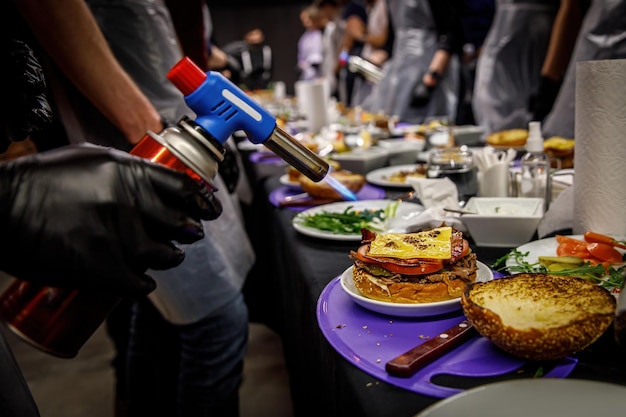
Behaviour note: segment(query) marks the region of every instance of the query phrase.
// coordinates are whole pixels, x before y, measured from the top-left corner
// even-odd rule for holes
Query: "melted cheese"
[[[368,256],[389,257],[404,259],[417,258],[442,259],[451,259],[451,243],[452,227],[440,227],[428,231],[404,234],[395,233],[383,234],[378,234],[370,246]]]

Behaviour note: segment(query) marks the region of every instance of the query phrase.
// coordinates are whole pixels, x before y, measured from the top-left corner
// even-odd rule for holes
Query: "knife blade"
[[[390,375],[400,377],[410,377],[422,367],[428,364],[450,350],[463,342],[476,333],[472,325],[467,319],[460,323],[440,333],[436,336],[400,355],[392,359],[386,363],[385,368]]]

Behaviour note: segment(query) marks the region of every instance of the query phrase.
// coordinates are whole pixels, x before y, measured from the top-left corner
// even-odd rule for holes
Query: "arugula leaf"
[[[626,265],[616,268],[609,266],[606,270],[602,264],[593,265],[589,262],[586,262],[582,265],[574,268],[557,271],[550,271],[538,261],[534,263],[530,263],[525,258],[529,255],[529,251],[523,253],[516,249],[512,249],[509,253],[498,259],[490,267],[496,271],[514,273],[548,273],[554,275],[562,275],[578,277],[597,284],[605,288],[610,291],[621,288],[626,274]],[[516,264],[508,266],[506,263],[511,258]]]
[[[297,216],[298,223],[306,227],[327,231],[338,234],[359,234],[362,228],[365,228],[380,232],[386,230],[387,220],[395,216],[398,204],[395,200],[389,204],[383,209],[365,209],[355,210],[353,206],[349,206],[342,212],[332,212],[324,211],[312,214]]]

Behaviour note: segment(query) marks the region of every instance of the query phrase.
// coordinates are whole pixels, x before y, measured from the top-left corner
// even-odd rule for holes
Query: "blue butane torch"
[[[184,94],[186,103],[197,115],[195,123],[200,126],[220,144],[224,144],[232,133],[239,130],[245,131],[250,141],[256,144],[262,144],[313,181],[318,182],[325,178],[329,170],[328,163],[277,126],[275,117],[259,105],[219,72],[211,72],[205,73],[188,58],[184,57],[169,71],[167,78]]]

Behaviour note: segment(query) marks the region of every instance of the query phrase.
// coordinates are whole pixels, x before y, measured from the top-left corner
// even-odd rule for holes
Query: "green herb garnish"
[[[597,284],[605,288],[610,291],[621,288],[626,274],[626,265],[616,268],[609,266],[606,270],[602,264],[594,265],[588,262],[574,268],[555,271],[549,270],[538,261],[534,263],[530,263],[525,259],[529,254],[529,252],[521,252],[517,249],[513,249],[507,254],[495,261],[490,267],[496,271],[514,273],[548,273],[554,275],[562,275],[578,277]],[[507,266],[506,262],[511,259],[516,263]]]
[[[363,228],[381,232],[385,230],[387,225],[387,221],[395,216],[398,204],[395,200],[383,209],[372,210],[370,209],[362,209],[356,210],[353,206],[349,206],[342,212],[332,212],[324,211],[317,213],[306,215],[300,215],[293,219],[303,226],[320,230],[327,231],[338,234],[359,234]]]

